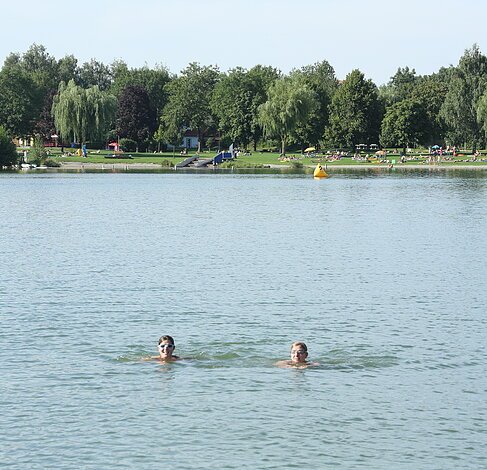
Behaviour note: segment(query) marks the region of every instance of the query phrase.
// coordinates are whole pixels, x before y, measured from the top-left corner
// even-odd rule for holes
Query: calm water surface
[[[372,175],[365,173],[337,174],[322,182],[300,175],[180,174],[0,174],[0,386],[0,467],[11,469],[148,469],[168,466],[180,469],[479,469],[487,467],[487,381],[486,322],[487,286],[487,175],[483,172],[461,173]],[[275,368],[273,362],[287,358],[292,340],[306,340],[311,358],[322,365],[304,370]],[[169,365],[140,361],[156,352],[156,341],[161,334],[173,334],[179,355],[192,359]]]

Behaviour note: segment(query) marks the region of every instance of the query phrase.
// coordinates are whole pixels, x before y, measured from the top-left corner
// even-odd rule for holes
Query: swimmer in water
[[[175,345],[174,340],[171,336],[165,335],[160,338],[158,342],[159,355],[152,358],[164,362],[170,362],[175,361],[181,359],[177,356],[173,355],[175,349]]]
[[[289,360],[278,361],[275,365],[279,367],[285,367],[283,368],[294,367],[298,367],[302,368],[310,366],[314,366],[319,365],[319,363],[307,361],[308,354],[308,350],[307,345],[303,342],[294,342],[291,346],[291,352],[290,350],[291,359]]]

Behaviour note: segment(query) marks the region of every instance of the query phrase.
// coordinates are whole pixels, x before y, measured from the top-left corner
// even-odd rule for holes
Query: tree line
[[[177,75],[162,66],[134,68],[119,60],[107,65],[93,59],[80,65],[72,54],[57,60],[41,45],[34,44],[24,53],[10,53],[0,71],[0,128],[11,137],[37,136],[45,140],[58,133],[63,142],[89,143],[91,147],[104,147],[109,140],[125,139],[142,151],[160,149],[164,144],[180,145],[184,133],[189,129],[197,133],[199,142],[210,146],[216,135],[227,145],[233,143],[243,148],[255,147],[259,144],[279,147],[283,154],[290,145],[301,149],[312,146],[352,149],[358,144],[379,144],[385,147],[427,146],[434,144],[485,148],[487,131],[487,59],[476,44],[465,51],[456,66],[443,67],[433,74],[421,76],[407,66],[398,69],[387,84],[378,87],[358,69],[353,70],[341,81],[337,79],[334,69],[326,60],[298,68],[285,75],[273,66],[257,65],[249,69],[238,67],[222,73],[218,67],[191,63]]]

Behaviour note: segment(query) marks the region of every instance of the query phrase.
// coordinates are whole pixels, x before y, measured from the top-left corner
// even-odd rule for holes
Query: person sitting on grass
[[[292,343],[290,353],[292,359],[288,360],[278,361],[275,365],[279,367],[289,368],[290,367],[298,367],[302,368],[310,366],[314,366],[319,365],[319,363],[307,361],[308,354],[308,350],[307,345],[303,342],[296,342]]]

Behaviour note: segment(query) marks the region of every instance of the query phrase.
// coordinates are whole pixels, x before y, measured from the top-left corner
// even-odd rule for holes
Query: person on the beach
[[[171,336],[165,335],[160,338],[158,342],[159,356],[153,358],[164,362],[168,362],[175,361],[181,359],[177,356],[173,355],[175,349],[175,345],[174,340]]]
[[[307,345],[303,342],[297,342],[292,343],[290,354],[292,359],[288,360],[278,361],[275,365],[279,367],[306,367],[312,365],[319,365],[318,363],[314,362],[311,363],[307,361],[308,354],[308,350]]]

